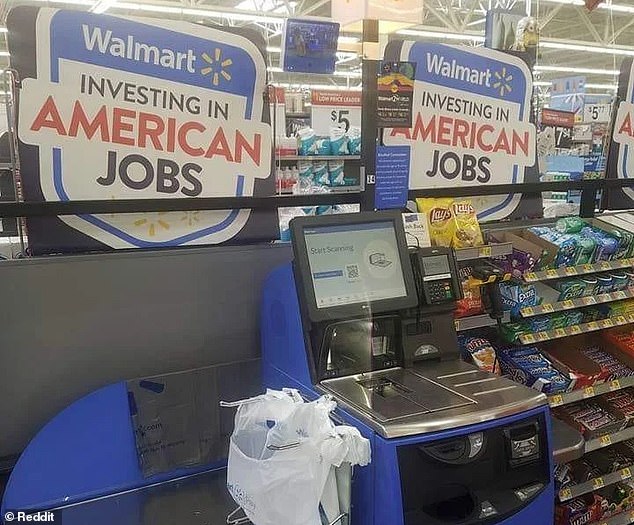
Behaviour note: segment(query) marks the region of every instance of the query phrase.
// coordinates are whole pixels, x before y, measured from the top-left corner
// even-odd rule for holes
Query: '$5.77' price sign
[[[342,128],[347,132],[352,126],[361,127],[361,92],[329,91],[317,90],[313,90],[312,94],[311,117],[311,124],[317,135],[329,136],[330,128],[336,126]]]

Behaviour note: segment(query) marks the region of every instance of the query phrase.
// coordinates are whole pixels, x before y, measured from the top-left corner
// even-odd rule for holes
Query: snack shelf
[[[585,494],[587,494],[613,484],[633,478],[631,468],[627,467],[615,472],[607,474],[573,486],[568,488],[564,488],[559,491],[558,496],[560,501],[564,502]]]
[[[634,314],[629,315],[589,322],[562,328],[553,329],[536,333],[524,334],[519,336],[519,342],[524,345],[533,344],[539,342],[587,333],[627,324],[634,323]]]
[[[634,522],[634,510],[631,510],[618,514],[610,518],[590,523],[587,525],[628,525]]]
[[[535,272],[527,272],[523,274],[523,280],[528,283],[568,277],[573,277],[579,275],[590,274],[604,271],[615,270],[634,267],[634,258],[629,258],[613,261],[603,261],[591,264],[585,264],[577,266],[564,267],[557,269],[544,270]]]
[[[562,311],[621,300],[634,298],[634,288],[627,288],[629,289],[602,294],[595,296],[590,296],[550,303],[545,303],[539,306],[527,307],[520,309],[521,316],[525,318],[550,313]]]
[[[585,448],[586,453],[603,448],[607,447],[607,446],[634,438],[634,427],[628,427],[623,430],[609,434],[606,434],[596,438],[586,441]]]
[[[575,402],[594,397],[600,395],[634,386],[634,376],[628,376],[608,382],[598,384],[581,389],[574,390],[570,392],[551,395],[548,399],[549,405],[553,408]]]
[[[275,157],[275,160],[286,161],[312,160],[317,161],[342,160],[360,160],[362,156],[358,155],[284,155]]]
[[[475,247],[455,248],[454,251],[457,261],[464,261],[473,260],[481,258],[486,258],[503,256],[511,254],[513,248],[512,243],[508,242],[509,243],[503,243],[489,244]]]
[[[319,192],[315,192],[303,193],[303,195],[318,195],[331,194],[354,193],[359,193],[363,191],[363,188],[359,185],[355,185],[353,186],[331,186],[327,188],[327,191]],[[278,194],[283,196],[290,195],[297,195],[290,191],[283,191]]]
[[[456,331],[462,331],[480,328],[497,326],[497,321],[485,313],[483,314],[466,317],[455,319],[454,324],[455,322]],[[505,312],[501,322],[506,323],[510,322],[510,316],[508,312]]]

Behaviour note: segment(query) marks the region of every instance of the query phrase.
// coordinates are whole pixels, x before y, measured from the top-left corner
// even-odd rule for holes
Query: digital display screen
[[[440,255],[427,257],[422,258],[424,272],[426,276],[430,276],[437,275],[446,274],[450,273],[449,261],[446,255]]]
[[[393,221],[313,227],[304,229],[304,235],[317,308],[326,308],[349,304],[368,303],[373,301],[405,297],[407,293],[395,230]]]
[[[312,73],[324,73],[329,74],[334,72],[335,66],[339,32],[339,23],[293,19],[288,19],[285,25],[283,43],[283,53],[282,62],[284,71]]]

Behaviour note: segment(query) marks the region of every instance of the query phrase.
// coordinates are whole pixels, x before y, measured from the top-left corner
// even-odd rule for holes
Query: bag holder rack
[[[226,516],[226,525],[245,525],[251,523],[248,517],[237,515],[244,510],[239,506]],[[256,398],[251,398],[253,399],[232,402],[220,401],[220,407],[233,408],[238,407],[244,404],[259,402],[260,400]],[[349,513],[343,512],[332,521],[323,525],[349,525]],[[268,445],[267,448],[274,451],[281,451],[296,448],[302,444],[299,442],[295,442],[282,445]],[[351,479],[352,474],[352,468],[349,469]],[[337,417],[336,417],[331,419],[342,421]],[[348,487],[350,487],[350,480],[348,480]],[[338,467],[331,467],[336,469]]]

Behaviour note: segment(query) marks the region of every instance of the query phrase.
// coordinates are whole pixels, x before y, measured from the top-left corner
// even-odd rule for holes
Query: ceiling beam
[[[606,39],[601,37],[595,26],[592,23],[585,11],[585,8],[578,8],[575,10],[594,38],[596,42],[598,42],[605,45]]]
[[[443,24],[444,24],[445,28],[454,31],[458,30],[452,23],[452,22],[436,9],[437,8],[430,4],[427,6],[427,10],[438,20]]]

